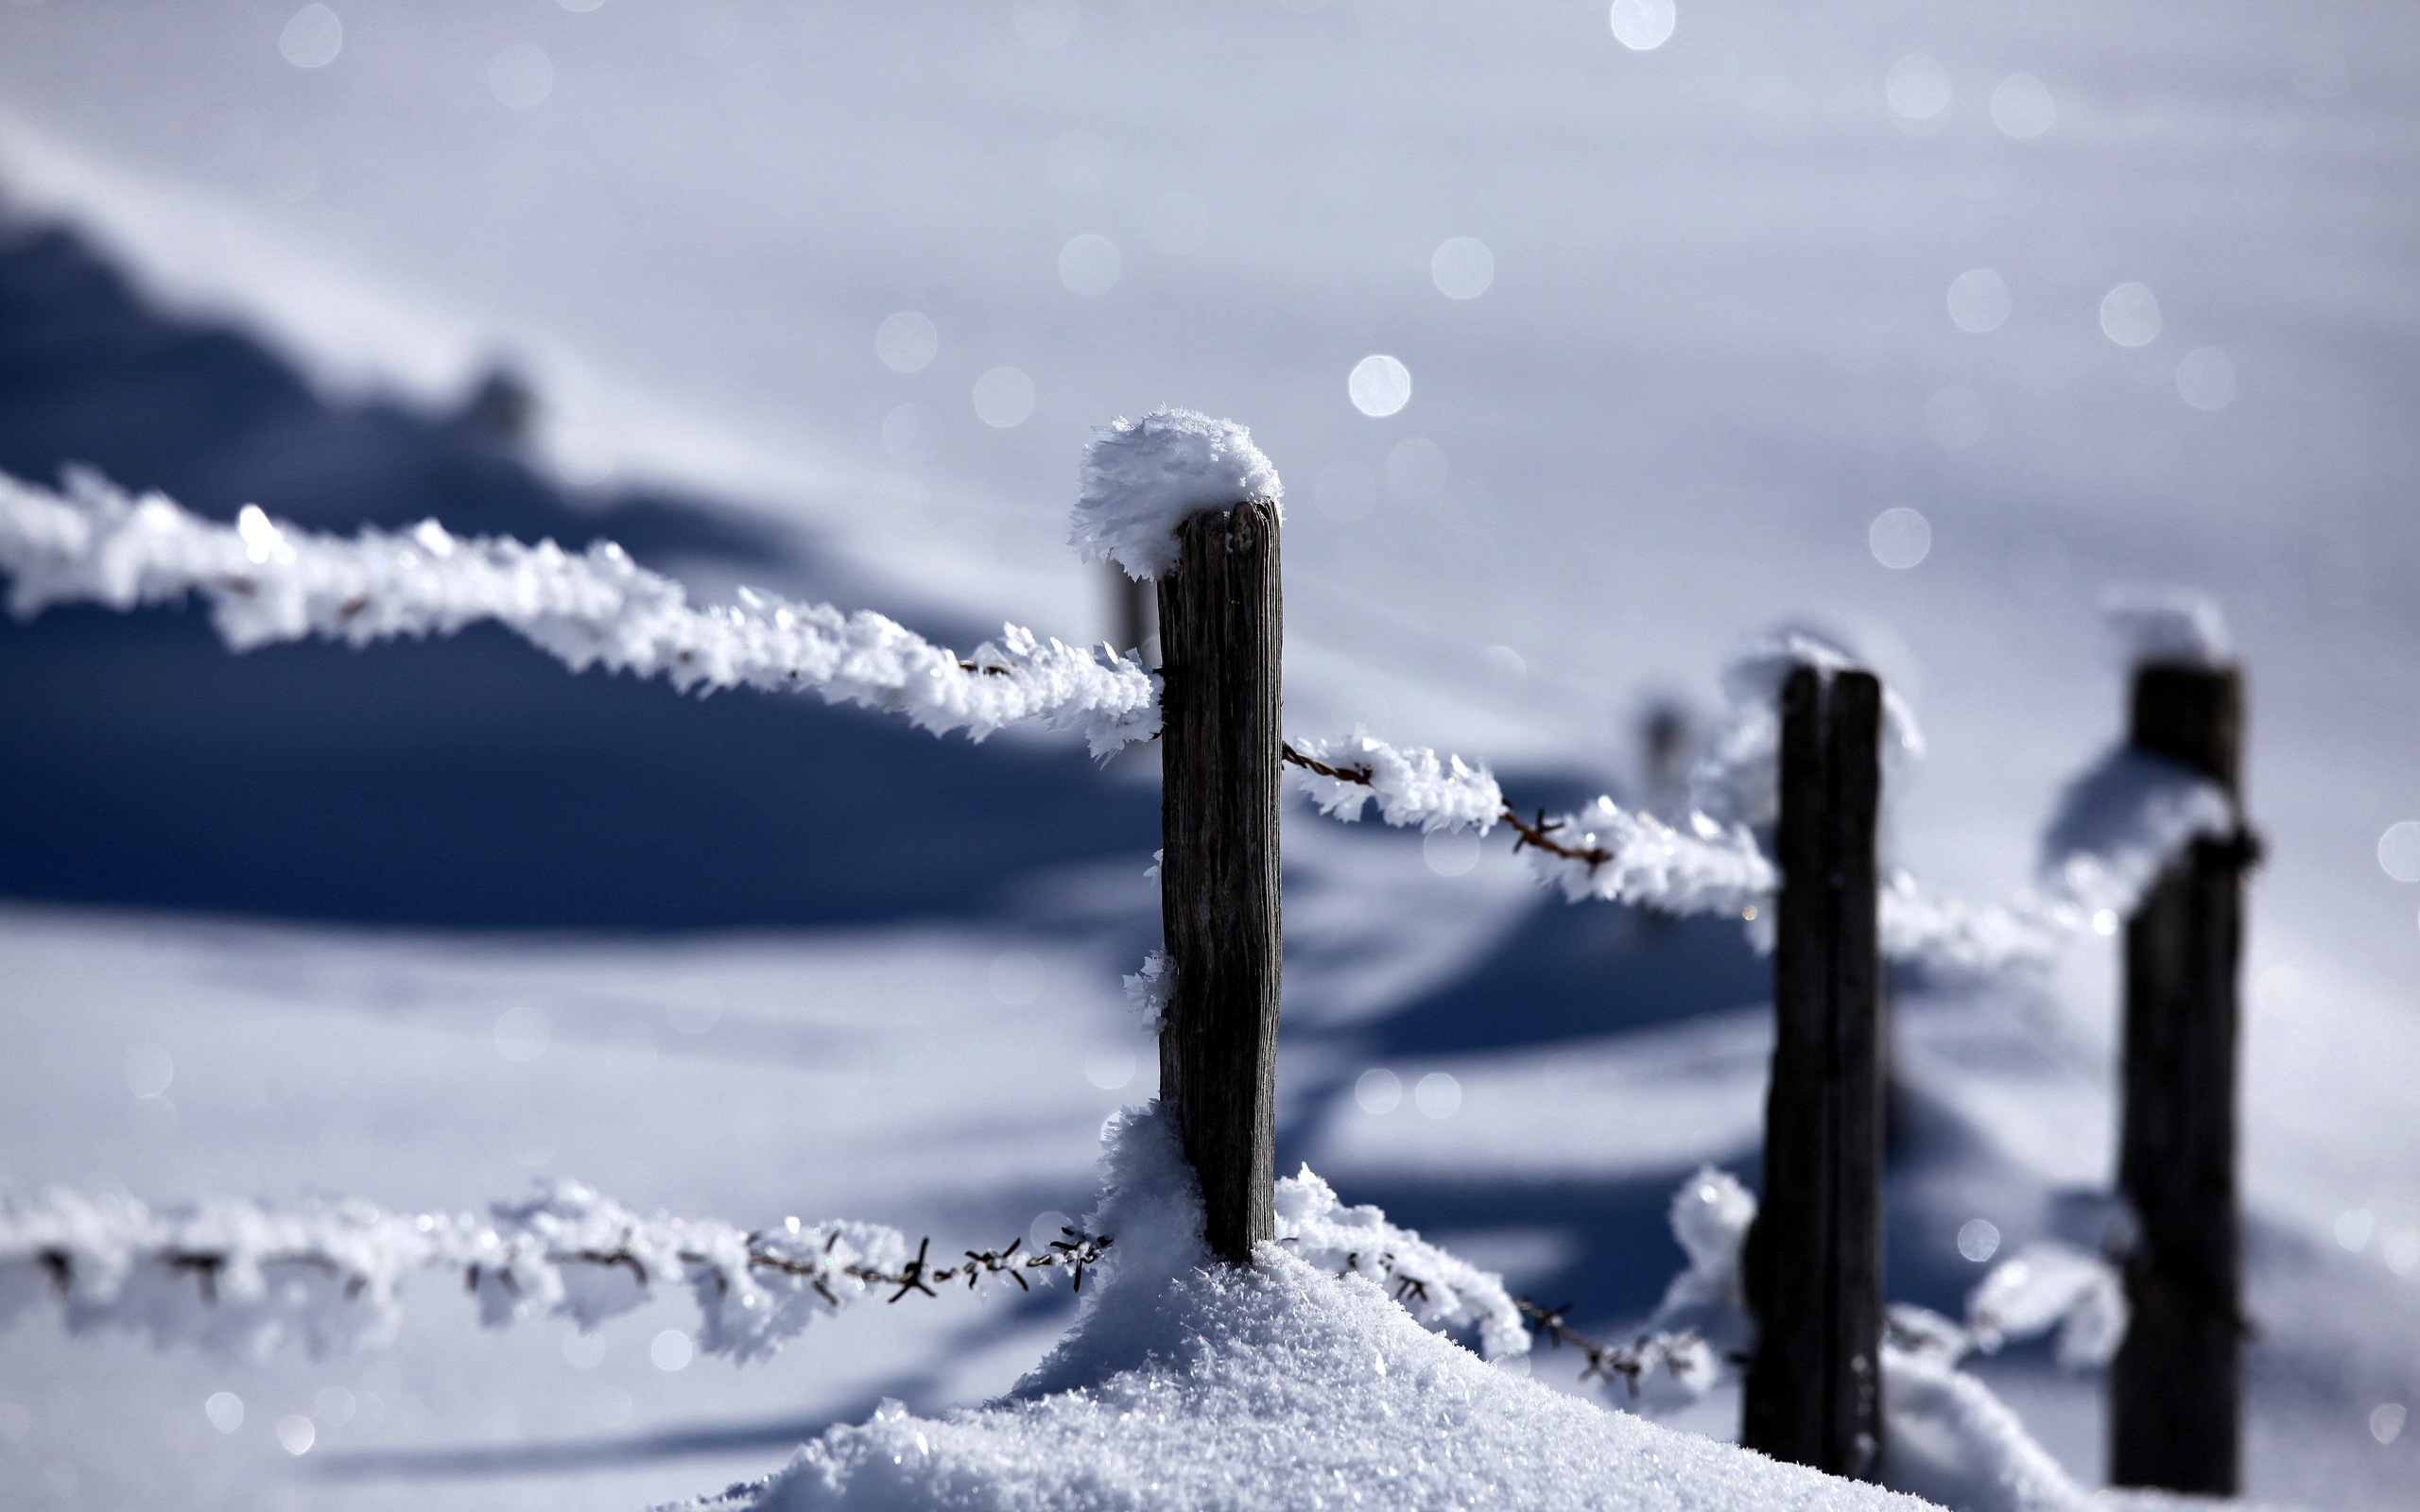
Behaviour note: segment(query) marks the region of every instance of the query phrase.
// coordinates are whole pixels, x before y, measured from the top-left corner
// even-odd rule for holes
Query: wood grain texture
[[[2237,1179],[2238,984],[2247,844],[2204,840],[2162,875],[2127,924],[2124,971],[2125,1023],[2118,1184],[2135,1220],[2124,1268],[2132,1319],[2108,1384],[2111,1484],[2230,1497],[2239,1489],[2241,1297],[2239,1211]],[[2136,747],[2189,765],[2239,797],[2241,679],[2235,669],[2152,663],[2136,670],[2130,737]]]
[[[1880,791],[1881,691],[1873,675],[1801,667],[1783,688],[1778,853],[1784,882],[1777,902],[1774,975],[1776,1035],[1767,1111],[1763,1196],[1743,1257],[1743,1280],[1760,1332],[1744,1383],[1741,1442],[1774,1457],[1852,1478],[1871,1475],[1884,1448],[1878,1353],[1882,1306],[1881,1224],[1885,1034],[1876,916],[1878,880],[1875,836]]]
[[[1163,905],[1165,943],[1176,971],[1161,1038],[1161,1098],[1174,1109],[1186,1154],[1201,1182],[1207,1243],[1230,1263],[1249,1263],[1254,1244],[1273,1237],[1275,1061],[1282,965],[1280,852],[1282,581],[1278,520],[1273,505],[1250,500],[1222,515],[1198,515],[1182,526],[1179,565],[1160,580],[1158,601],[1163,666]]]

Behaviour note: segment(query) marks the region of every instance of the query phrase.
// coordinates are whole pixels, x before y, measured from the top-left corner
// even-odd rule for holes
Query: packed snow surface
[[[1008,1398],[982,1407],[921,1418],[890,1402],[865,1423],[828,1430],[778,1475],[706,1505],[789,1512],[827,1508],[1010,1509],[1446,1507],[1650,1509],[1918,1508],[1920,1503],[1604,1410],[1495,1366],[1420,1325],[1364,1274],[1334,1275],[1274,1243],[1247,1269],[1214,1264],[1199,1240],[1198,1212],[1169,1130],[1155,1112],[1129,1116],[1109,1155],[1109,1189],[1094,1223],[1117,1228],[1121,1245],[1070,1334]]]
[[[1282,507],[1283,486],[1274,468],[1241,424],[1184,409],[1160,408],[1137,420],[1119,419],[1097,430],[1084,451],[1070,539],[1084,561],[1113,560],[1136,579],[1154,579],[1172,568],[1178,557],[1177,529],[1194,514],[1222,511],[1250,499]]]
[[[88,472],[76,472],[61,494],[0,475],[0,569],[12,577],[9,609],[23,618],[56,604],[90,601],[123,610],[201,594],[224,641],[236,651],[316,635],[359,646],[398,636],[451,633],[482,619],[503,624],[578,671],[593,665],[666,679],[677,687],[813,691],[828,700],[891,711],[938,734],[961,730],[976,739],[1022,722],[1081,731],[1097,755],[1157,733],[1156,679],[1140,663],[1111,649],[1072,647],[1011,625],[963,660],[875,612],[787,603],[743,590],[740,606],[693,609],[681,583],[641,568],[610,541],[574,556],[546,541],[455,538],[432,519],[401,536],[366,528],[350,541],[282,526],[250,505],[232,527],[197,517],[156,492],[135,499]]]

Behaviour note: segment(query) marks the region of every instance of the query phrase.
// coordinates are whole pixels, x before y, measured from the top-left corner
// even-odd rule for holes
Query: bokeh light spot
[[[1058,271],[1063,285],[1080,297],[1094,297],[1107,292],[1118,282],[1122,269],[1122,255],[1114,242],[1099,233],[1082,233],[1072,238],[1063,247],[1058,258]]]
[[[1442,1119],[1453,1116],[1462,1104],[1462,1091],[1457,1078],[1445,1073],[1432,1073],[1423,1076],[1416,1085],[1413,1095],[1414,1104],[1422,1114],[1432,1119]]]
[[[1676,28],[1677,11],[1674,0],[1613,0],[1609,20],[1614,36],[1625,47],[1638,51],[1653,50],[1668,42]]]
[[[2004,78],[1991,94],[1990,109],[1995,125],[2009,137],[2024,141],[2036,138],[2049,130],[2057,119],[2057,106],[2048,87],[2034,75],[2020,72]]]
[[[1017,426],[1031,415],[1037,399],[1033,380],[1020,369],[1006,366],[990,369],[977,380],[972,396],[974,408],[984,423],[996,429],[1008,429]]]
[[[1437,288],[1447,297],[1458,301],[1473,300],[1487,292],[1494,280],[1495,268],[1494,256],[1488,245],[1475,237],[1459,236],[1446,239],[1437,248],[1430,260],[1430,274]]]
[[[531,43],[522,43],[509,45],[496,54],[488,66],[487,78],[491,92],[499,102],[510,109],[523,110],[532,109],[547,98],[556,84],[555,68],[548,55]]]
[[[1888,569],[1906,570],[1920,564],[1929,553],[1933,535],[1927,519],[1916,509],[1902,507],[1886,509],[1869,526],[1869,547],[1876,559]]]
[[[877,328],[874,344],[878,359],[892,371],[907,375],[920,370],[932,361],[938,351],[938,329],[932,320],[919,311],[900,311],[886,318]]]
[[[341,21],[328,6],[313,2],[295,12],[279,34],[278,48],[285,60],[295,67],[308,70],[321,68],[334,61],[343,48],[344,29]]]
[[[1354,406],[1371,418],[1388,418],[1403,409],[1411,396],[1411,377],[1406,365],[1392,355],[1374,354],[1363,357],[1349,373],[1348,393]]]
[[[2214,345],[2195,349],[2178,363],[2175,377],[2178,394],[2188,406],[2204,411],[2216,411],[2231,405],[2238,393],[2237,374],[2232,360],[2223,350]]]
[[[2137,348],[2155,340],[2163,329],[2163,318],[2157,300],[2149,286],[2135,281],[2117,285],[2104,296],[2100,308],[2100,324],[2110,340],[2123,347]]]
[[[2420,883],[2420,821],[2407,820],[2393,824],[2382,833],[2377,848],[2378,866],[2393,879],[2401,883]]]
[[[1981,335],[1996,331],[2009,318],[2012,311],[2012,296],[2005,279],[1993,268],[1975,268],[1961,274],[1948,288],[1946,301],[1950,317],[1959,329],[1969,334]]]

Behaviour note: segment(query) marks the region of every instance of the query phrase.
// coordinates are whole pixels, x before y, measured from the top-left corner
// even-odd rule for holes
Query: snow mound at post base
[[[1874,1486],[1837,1479],[1604,1409],[1496,1367],[1419,1324],[1377,1284],[1358,1273],[1338,1277],[1271,1243],[1247,1270],[1211,1264],[1199,1241],[1198,1199],[1157,1111],[1129,1112],[1111,1132],[1105,1199],[1087,1228],[1116,1235],[1101,1281],[1067,1338],[1007,1400],[925,1418],[888,1402],[865,1424],[831,1428],[776,1475],[696,1506],[722,1511],[1041,1512],[1432,1508],[1707,1512],[1920,1508],[1924,1503]]]
[[[1282,507],[1283,487],[1276,471],[1241,424],[1184,409],[1161,408],[1134,421],[1120,418],[1096,431],[1083,455],[1070,541],[1084,561],[1115,560],[1134,579],[1155,579],[1172,567],[1178,557],[1177,529],[1198,513],[1222,512],[1250,498]]]
[[[864,1425],[829,1430],[776,1478],[709,1505],[773,1512],[817,1509],[1019,1509],[1335,1508],[1733,1509],[1918,1508],[1924,1503],[1613,1413],[1494,1367],[1414,1322],[1374,1284],[1356,1275],[1339,1280],[1272,1248],[1250,1271],[1200,1271],[1177,1280],[1159,1299],[1181,1345],[1080,1388],[925,1418],[889,1403]]]

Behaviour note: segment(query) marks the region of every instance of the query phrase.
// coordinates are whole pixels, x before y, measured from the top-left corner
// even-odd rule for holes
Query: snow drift
[[[1116,1230],[1120,1241],[1069,1336],[1004,1400],[927,1418],[889,1402],[866,1423],[828,1430],[779,1474],[692,1506],[726,1512],[804,1512],[808,1509],[1011,1509],[1443,1507],[1703,1511],[1920,1507],[1912,1499],[1789,1465],[1595,1406],[1491,1366],[1419,1323],[1363,1274],[1334,1275],[1274,1243],[1246,1270],[1214,1264],[1199,1239],[1198,1203],[1165,1118],[1146,1109],[1113,1126],[1104,1201],[1092,1222]]]

